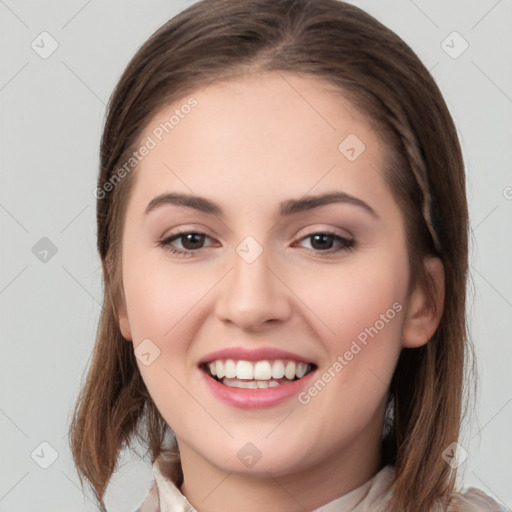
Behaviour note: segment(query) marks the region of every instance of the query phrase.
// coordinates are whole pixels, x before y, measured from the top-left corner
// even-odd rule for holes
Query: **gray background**
[[[0,279],[1,345],[0,429],[1,437],[0,512],[96,511],[88,493],[82,494],[69,452],[66,434],[72,407],[93,346],[101,299],[100,262],[95,249],[95,200],[93,196],[98,166],[98,149],[107,99],[133,53],[153,31],[191,2],[176,0],[80,0],[56,1],[0,0],[0,168],[1,275]],[[512,396],[510,319],[512,311],[512,245],[510,231],[512,207],[512,0],[482,0],[477,2],[434,0],[353,1],[394,30],[410,44],[433,74],[444,95],[458,128],[466,159],[472,232],[469,313],[480,373],[479,401],[461,443],[471,455],[459,468],[459,484],[478,486],[508,508],[512,507]],[[105,497],[109,512],[133,511],[148,491],[152,477],[149,462],[128,452]],[[53,54],[43,59],[39,53],[51,50],[51,39],[39,35],[46,30],[59,45]],[[460,56],[464,41],[451,33],[456,30],[470,46]]]

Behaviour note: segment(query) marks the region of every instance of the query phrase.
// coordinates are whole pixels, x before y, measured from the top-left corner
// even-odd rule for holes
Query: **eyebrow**
[[[299,199],[291,199],[281,202],[279,212],[280,217],[287,217],[297,213],[334,203],[343,203],[353,205],[360,207],[377,219],[380,218],[374,209],[361,199],[346,193],[337,191],[323,194],[306,196]],[[151,200],[145,211],[145,215],[164,205],[172,205],[183,206],[197,210],[205,213],[223,217],[224,214],[222,209],[217,204],[206,198],[194,195],[179,193],[167,193],[158,196]]]

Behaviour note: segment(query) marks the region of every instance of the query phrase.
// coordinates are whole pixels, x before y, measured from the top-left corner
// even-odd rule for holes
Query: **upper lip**
[[[200,360],[199,365],[219,360],[233,359],[234,360],[258,361],[267,360],[290,360],[298,362],[313,363],[310,359],[289,351],[286,351],[273,347],[248,348],[242,347],[231,347],[212,352]]]

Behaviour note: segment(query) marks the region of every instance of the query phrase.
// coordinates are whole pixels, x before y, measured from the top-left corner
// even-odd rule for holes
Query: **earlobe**
[[[416,348],[425,344],[431,339],[439,325],[442,315],[444,307],[445,283],[444,265],[438,257],[427,257],[424,262],[425,268],[432,286],[430,287],[432,293],[428,294],[429,284],[425,282],[419,282],[412,294],[408,305],[403,333],[403,347],[408,348]]]
[[[117,314],[119,323],[119,327],[122,335],[127,341],[132,341],[131,331],[126,310],[126,307],[123,300],[122,303],[117,309]]]

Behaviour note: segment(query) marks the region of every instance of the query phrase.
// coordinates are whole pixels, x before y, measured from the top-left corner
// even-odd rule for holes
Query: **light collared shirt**
[[[391,498],[391,483],[394,473],[394,466],[387,465],[361,486],[310,512],[382,512],[389,511],[387,505]],[[160,455],[154,462],[152,467],[154,479],[151,487],[143,502],[135,512],[199,512],[189,502],[172,480],[170,475],[177,473],[168,470],[174,462],[165,459],[165,455]],[[497,502],[481,491],[475,488],[471,488],[464,492],[455,492],[447,510],[434,512],[507,512],[505,508],[500,508]]]

